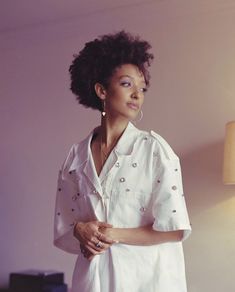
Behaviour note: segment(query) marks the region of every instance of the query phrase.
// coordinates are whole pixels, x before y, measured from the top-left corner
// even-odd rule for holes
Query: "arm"
[[[148,225],[146,226],[134,228],[101,228],[100,231],[106,236],[120,243],[132,245],[142,245],[142,246],[159,244],[169,242],[174,242],[179,241],[182,239],[183,235],[183,230],[169,231],[166,232],[156,231],[152,229],[152,225]]]
[[[152,245],[168,242],[173,242],[182,240],[183,234],[183,230],[163,232],[153,230],[151,225],[135,228],[114,228],[109,225],[105,223],[94,221],[95,222],[81,223],[77,223],[74,229],[74,236],[80,241],[81,245],[81,250],[83,254],[88,260],[92,260],[94,256],[103,253],[107,249],[114,243],[120,243],[132,245],[139,245],[143,246]],[[101,242],[102,246],[98,248],[95,244],[95,242]]]

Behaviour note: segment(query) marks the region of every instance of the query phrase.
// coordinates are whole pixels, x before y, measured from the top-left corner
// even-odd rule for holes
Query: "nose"
[[[143,91],[142,93],[141,89],[139,89],[136,85],[133,89],[133,91],[131,97],[137,99],[141,98],[143,95]]]

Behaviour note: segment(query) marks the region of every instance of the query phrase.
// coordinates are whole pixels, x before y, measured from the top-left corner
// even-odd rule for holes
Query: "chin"
[[[121,117],[123,118],[129,120],[127,121],[132,121],[136,119],[138,115],[139,111],[135,112],[137,111],[134,112],[133,110],[127,110],[129,111],[125,111],[119,112],[120,119]]]
[[[133,114],[129,114],[125,116],[127,120],[128,119],[130,121],[132,121],[136,119],[138,115],[138,113],[136,114],[137,113]]]

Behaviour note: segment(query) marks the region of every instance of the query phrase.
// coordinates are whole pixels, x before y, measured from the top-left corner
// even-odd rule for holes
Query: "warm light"
[[[224,184],[235,184],[235,121],[231,121],[233,122],[228,122],[226,125],[226,132],[224,148],[224,153],[223,172],[223,180]]]

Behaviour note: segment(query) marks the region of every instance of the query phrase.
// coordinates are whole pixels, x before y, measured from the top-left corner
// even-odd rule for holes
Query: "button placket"
[[[143,213],[145,212],[147,208],[146,207],[146,201],[144,200],[146,200],[144,196],[141,196],[140,200],[141,206],[139,210],[142,214]]]
[[[110,171],[108,175],[103,182],[102,189],[103,189],[102,202],[105,213],[105,219],[106,223],[108,221],[109,211],[110,197],[110,193],[112,189],[113,179],[114,179],[115,171],[117,170],[116,166],[115,168],[113,167]]]

